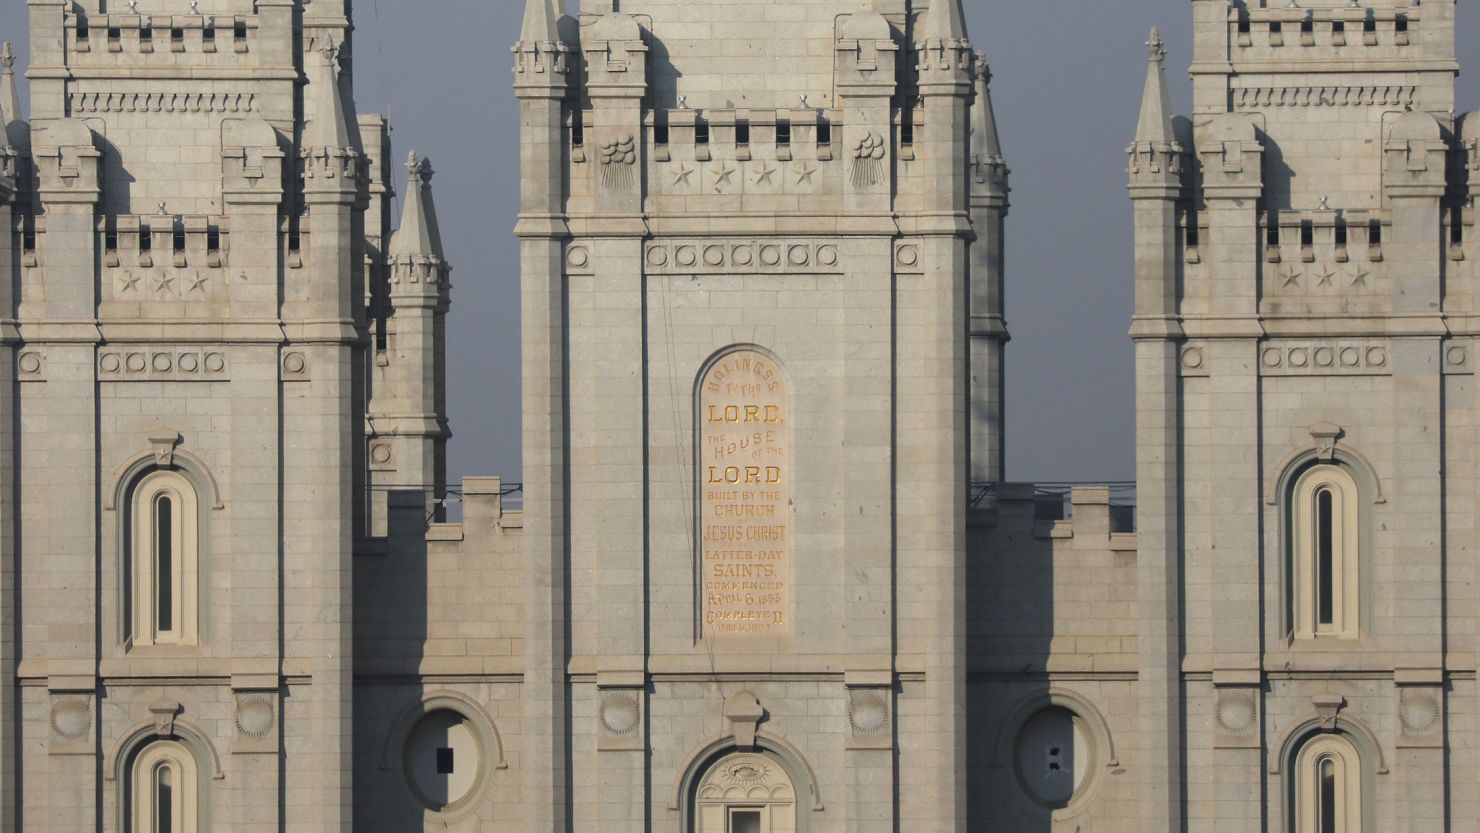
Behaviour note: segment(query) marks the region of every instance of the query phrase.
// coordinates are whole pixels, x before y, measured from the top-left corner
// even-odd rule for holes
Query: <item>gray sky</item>
[[[1132,345],[1126,337],[1131,309],[1130,205],[1125,192],[1125,149],[1134,131],[1146,57],[1143,45],[1150,26],[1159,24],[1168,41],[1174,103],[1185,113],[1191,98],[1185,70],[1190,54],[1191,4],[1185,0],[1031,0],[964,0],[973,42],[987,54],[995,75],[993,93],[1014,190],[1007,232],[1007,314],[1013,337],[1008,354],[1008,477],[1015,480],[1066,481],[1127,480],[1134,478]],[[449,476],[497,475],[519,481],[518,247],[512,234],[517,206],[518,118],[508,48],[517,37],[524,4],[518,0],[357,0],[356,96],[361,112],[390,111],[398,156],[413,148],[431,157],[438,172],[434,185],[446,248],[455,269],[449,340],[449,396],[453,431]],[[0,36],[12,39],[24,57],[26,8],[19,0],[7,0],[0,9]],[[1480,58],[1474,23],[1461,5],[1460,61],[1470,67]],[[1475,78],[1461,78],[1459,107],[1477,106]]]

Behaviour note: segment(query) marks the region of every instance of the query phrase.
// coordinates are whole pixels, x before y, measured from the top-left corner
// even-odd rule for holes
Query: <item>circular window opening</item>
[[[1089,741],[1089,734],[1081,718],[1070,710],[1059,707],[1051,707],[1038,712],[1025,723],[1019,733],[1015,751],[1017,776],[1024,791],[1035,803],[1051,810],[1066,809],[1083,792],[1094,765],[1094,751]]]
[[[408,734],[403,755],[405,775],[415,797],[429,810],[442,812],[454,809],[471,798],[479,782],[484,756],[473,727],[464,716],[450,710],[436,710],[421,718]]]

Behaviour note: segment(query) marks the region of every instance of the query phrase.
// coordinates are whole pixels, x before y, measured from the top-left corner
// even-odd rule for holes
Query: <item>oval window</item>
[[[1083,790],[1093,765],[1093,751],[1081,719],[1068,709],[1053,707],[1039,712],[1027,721],[1019,732],[1015,752],[1017,774],[1024,791],[1036,803],[1050,809],[1064,809]]]
[[[431,811],[440,812],[453,809],[470,798],[478,784],[483,761],[482,750],[473,727],[461,714],[448,710],[436,710],[421,718],[408,734],[403,756],[406,778],[416,798]]]

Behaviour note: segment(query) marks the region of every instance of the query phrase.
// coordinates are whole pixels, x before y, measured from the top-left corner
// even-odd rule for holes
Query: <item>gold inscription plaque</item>
[[[713,363],[702,380],[699,397],[700,443],[698,469],[700,508],[702,626],[704,637],[773,637],[788,634],[791,628],[790,563],[790,471],[788,449],[788,386],[781,370],[768,356],[753,350],[737,350]]]

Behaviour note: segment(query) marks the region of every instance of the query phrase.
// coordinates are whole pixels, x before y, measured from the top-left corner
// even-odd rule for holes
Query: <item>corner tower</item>
[[[1473,250],[1467,174],[1469,122],[1454,115],[1454,2],[1235,3],[1195,0],[1194,99],[1191,117],[1173,119],[1156,80],[1149,84],[1130,167],[1136,222],[1140,572],[1143,624],[1169,628],[1141,644],[1142,727],[1155,748],[1143,794],[1143,822],[1234,830],[1307,829],[1322,806],[1339,806],[1342,829],[1445,830],[1446,819],[1472,818],[1475,804],[1462,787],[1477,777],[1473,759],[1445,751],[1466,747],[1477,694],[1467,676],[1476,646],[1468,623],[1477,600],[1459,579],[1473,539]],[[1241,801],[1179,801],[1182,779]]]
[[[367,236],[366,212],[384,213],[386,148],[378,119],[359,119],[353,107],[349,7],[343,0],[141,0],[137,3],[30,1],[31,119],[14,110],[13,54],[5,47],[0,85],[0,309],[0,588],[6,610],[0,624],[0,830],[157,829],[143,819],[170,819],[170,830],[277,830],[283,817],[307,831],[353,830],[353,557],[367,537],[365,424],[369,397],[367,296],[384,297],[383,221]],[[434,247],[399,259],[398,266],[440,260]]]
[[[771,3],[586,2],[569,18],[548,0],[529,0],[514,63],[524,128],[521,218],[525,372],[526,672],[524,729],[533,749],[526,775],[528,828],[725,830],[751,809],[724,801],[724,773],[741,764],[791,800],[763,808],[774,831],[830,826],[860,831],[964,829],[964,576],[967,481],[1000,477],[1000,446],[989,423],[972,427],[970,369],[985,389],[1000,385],[1000,238],[1007,184],[984,82],[957,0],[878,3],[872,11],[841,0]],[[985,394],[974,412],[991,421],[1000,396]]]

